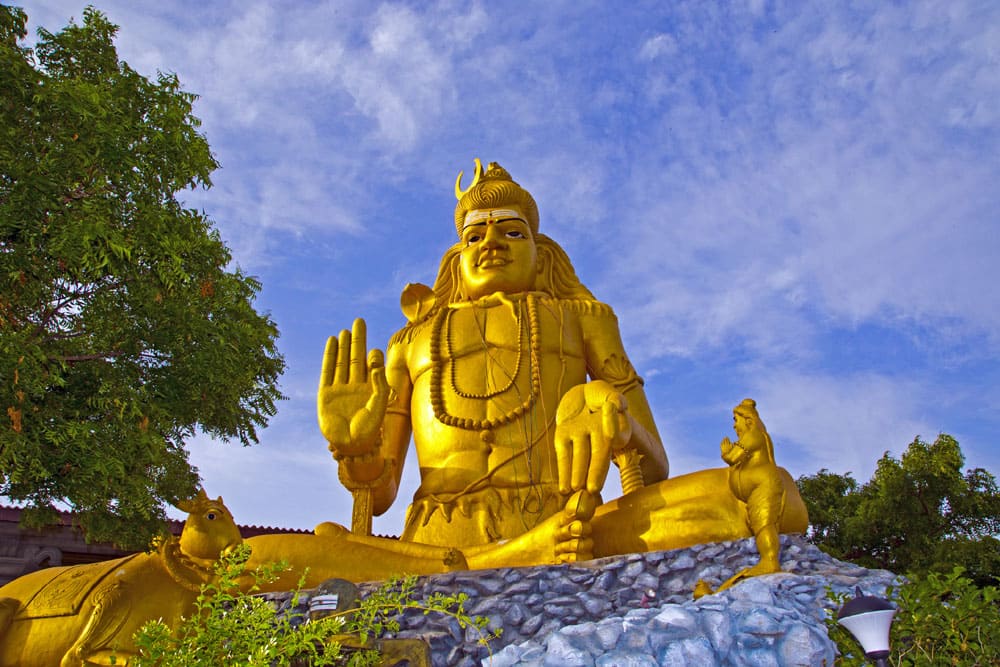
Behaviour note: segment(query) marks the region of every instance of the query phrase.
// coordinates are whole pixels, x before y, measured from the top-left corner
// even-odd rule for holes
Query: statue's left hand
[[[602,490],[608,472],[613,454],[624,448],[632,438],[632,430],[627,411],[627,399],[608,383],[601,379],[572,387],[562,398],[557,411],[554,444],[556,452],[560,493],[567,493],[583,489],[595,494]]]

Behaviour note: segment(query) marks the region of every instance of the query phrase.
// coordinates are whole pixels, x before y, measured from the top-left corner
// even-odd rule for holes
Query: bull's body
[[[181,508],[191,512],[181,537],[164,542],[156,552],[138,554],[107,562],[44,569],[23,576],[0,588],[0,666],[37,667],[94,665],[125,664],[136,650],[131,637],[147,621],[161,619],[170,627],[176,627],[180,617],[191,613],[200,587],[211,576],[211,564],[224,549],[240,543],[239,531],[220,499],[211,502],[203,494]]]

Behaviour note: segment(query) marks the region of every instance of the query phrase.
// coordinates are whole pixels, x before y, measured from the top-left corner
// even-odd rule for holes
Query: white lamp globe
[[[885,660],[889,655],[889,635],[892,622],[896,610],[886,599],[863,595],[859,586],[856,590],[856,597],[846,603],[840,610],[837,617],[838,623],[843,626],[857,639],[868,658],[879,664],[886,664]]]

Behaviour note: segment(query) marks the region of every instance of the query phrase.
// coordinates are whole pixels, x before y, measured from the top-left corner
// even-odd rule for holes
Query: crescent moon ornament
[[[464,171],[460,171],[456,180],[455,187],[455,195],[457,200],[461,200],[464,195],[470,190],[477,185],[483,174],[483,170],[481,162],[479,158],[474,158],[475,166],[474,177],[469,187],[463,190],[460,186]]]

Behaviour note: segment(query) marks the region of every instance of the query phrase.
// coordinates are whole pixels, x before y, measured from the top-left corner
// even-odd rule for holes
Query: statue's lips
[[[478,268],[484,268],[501,267],[510,263],[510,260],[505,258],[492,257],[480,260],[477,265]]]

